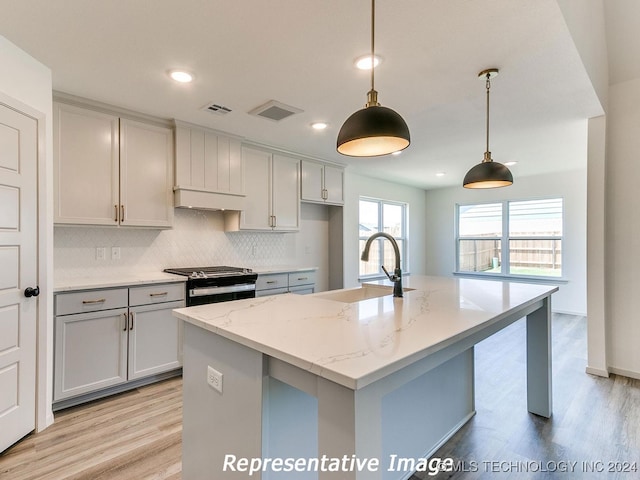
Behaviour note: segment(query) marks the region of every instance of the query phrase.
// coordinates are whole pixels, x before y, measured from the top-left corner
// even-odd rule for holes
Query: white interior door
[[[0,103],[0,453],[35,428],[36,342],[37,297],[25,297],[25,289],[37,285],[37,121],[32,118]]]

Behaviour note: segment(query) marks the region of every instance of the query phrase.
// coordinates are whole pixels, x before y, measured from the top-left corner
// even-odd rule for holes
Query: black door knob
[[[39,287],[37,285],[35,288],[29,287],[26,288],[24,292],[25,297],[35,297],[39,295],[40,293]]]

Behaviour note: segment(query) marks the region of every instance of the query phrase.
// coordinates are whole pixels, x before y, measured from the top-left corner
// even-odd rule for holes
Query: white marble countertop
[[[457,278],[417,276],[403,277],[404,288],[412,288],[401,300],[388,295],[352,303],[345,303],[325,298],[329,292],[307,295],[289,294],[176,309],[173,313],[183,320],[352,389],[357,389],[404,367],[412,359],[422,358],[472,334],[525,306],[531,305],[556,291],[558,287],[510,282]]]
[[[159,271],[155,272],[125,273],[99,273],[95,275],[87,276],[72,276],[64,277],[54,276],[54,293],[69,291],[94,289],[129,286],[144,284],[186,282],[187,278],[183,276],[175,275]]]

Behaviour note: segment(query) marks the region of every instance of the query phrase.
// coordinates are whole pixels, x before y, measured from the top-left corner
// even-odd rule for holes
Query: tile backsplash
[[[224,232],[222,214],[218,212],[183,209],[175,209],[174,229],[163,230],[97,227],[70,227],[56,226],[54,233],[54,269],[57,278],[105,273],[160,271],[168,267],[180,267],[214,265],[228,265],[250,267],[260,267],[276,265],[292,265],[296,258],[297,243],[294,234],[287,234],[263,232]],[[106,260],[96,260],[96,247],[106,247]],[[120,247],[120,260],[111,260],[111,247]]]

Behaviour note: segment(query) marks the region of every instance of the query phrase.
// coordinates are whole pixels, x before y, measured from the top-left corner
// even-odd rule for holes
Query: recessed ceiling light
[[[371,56],[372,55],[368,54],[355,59],[354,63],[356,67],[361,70],[371,70]],[[382,62],[382,57],[378,56],[379,55],[374,55],[373,66],[376,67]]]
[[[327,128],[328,126],[328,124],[324,122],[316,122],[311,124],[311,127],[316,130],[323,130]]]
[[[437,177],[441,177],[446,175],[446,172],[439,172],[435,174]]]
[[[172,70],[169,72],[169,76],[174,80],[181,83],[188,83],[192,81],[194,76],[190,73],[186,71],[182,70]]]
[[[512,166],[517,164],[519,162],[515,161],[508,161],[510,162],[505,162],[504,165],[507,166]]]

